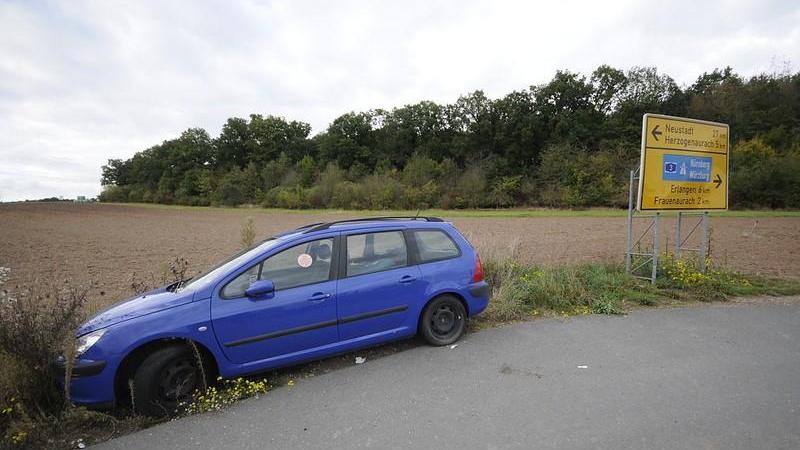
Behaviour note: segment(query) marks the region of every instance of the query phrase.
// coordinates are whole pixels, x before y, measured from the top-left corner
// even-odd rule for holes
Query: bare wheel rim
[[[451,337],[460,331],[460,324],[463,320],[463,316],[452,303],[448,302],[437,306],[430,317],[430,329],[433,335],[441,339],[446,339]]]
[[[162,370],[159,378],[158,393],[159,399],[165,402],[174,403],[187,399],[191,393],[195,390],[200,375],[199,375],[196,362],[189,358],[182,358],[171,362]]]

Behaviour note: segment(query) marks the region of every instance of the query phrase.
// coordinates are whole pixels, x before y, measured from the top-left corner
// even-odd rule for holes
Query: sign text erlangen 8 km
[[[728,208],[729,128],[727,124],[646,113],[643,118],[642,150],[641,154],[638,203],[638,210],[724,210]]]

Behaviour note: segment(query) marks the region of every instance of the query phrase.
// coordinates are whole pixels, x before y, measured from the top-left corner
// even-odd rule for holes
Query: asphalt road
[[[99,449],[151,449],[426,448],[449,449],[541,448],[578,449],[800,449],[800,303],[796,298],[783,304],[773,302],[637,311],[625,317],[586,316],[564,320],[541,320],[468,334],[455,349],[419,347],[312,378],[298,380],[294,386],[279,388],[260,398],[244,401],[221,412],[196,416],[164,424],[102,444]]]

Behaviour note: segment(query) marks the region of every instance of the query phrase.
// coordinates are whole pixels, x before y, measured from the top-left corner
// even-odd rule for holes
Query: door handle
[[[308,300],[308,301],[315,302],[319,302],[323,301],[328,298],[332,295],[328,293],[323,293],[319,292],[321,293],[316,293],[311,296]]]
[[[410,275],[406,275],[402,277],[401,278],[399,282],[402,283],[409,283],[414,281],[418,278],[417,277]]]

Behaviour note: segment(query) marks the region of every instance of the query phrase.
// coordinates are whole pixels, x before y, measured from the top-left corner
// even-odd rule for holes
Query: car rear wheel
[[[422,315],[420,326],[420,332],[424,339],[430,344],[436,346],[440,346],[449,345],[457,341],[465,332],[467,316],[465,308],[459,299],[451,295],[443,295],[431,301],[425,309]]]
[[[182,402],[190,400],[194,390],[205,387],[206,382],[203,378],[205,371],[200,369],[198,358],[189,346],[183,345],[172,345],[157,350],[145,358],[136,371],[133,382],[133,404],[136,411],[149,416],[162,416],[174,414]]]

